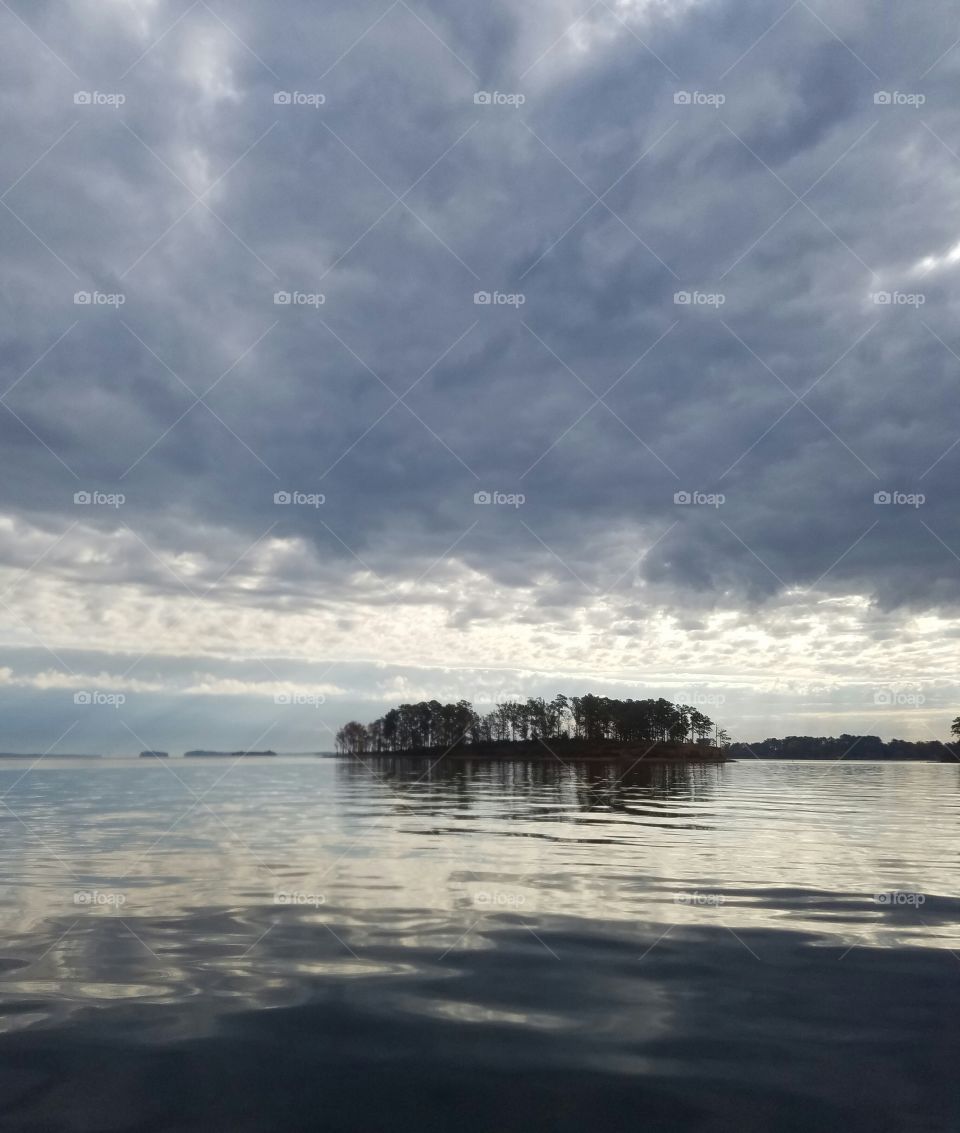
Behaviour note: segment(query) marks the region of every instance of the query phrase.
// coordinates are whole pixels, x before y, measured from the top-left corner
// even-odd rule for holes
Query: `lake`
[[[557,762],[444,763],[283,757],[240,761],[7,761],[0,766],[0,1106],[4,1131],[438,1130],[477,1131],[887,1131],[960,1129],[960,837],[960,767],[930,764],[736,762],[723,765],[568,766]]]

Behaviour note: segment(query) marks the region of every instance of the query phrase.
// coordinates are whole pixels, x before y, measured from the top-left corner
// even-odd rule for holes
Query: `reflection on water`
[[[284,758],[222,766],[134,761],[0,766],[0,1099],[6,1129],[36,1130],[492,1129],[887,1130],[960,1129],[960,903],[956,895],[960,772],[949,765],[812,764],[641,765],[632,771],[596,764],[307,760]]]

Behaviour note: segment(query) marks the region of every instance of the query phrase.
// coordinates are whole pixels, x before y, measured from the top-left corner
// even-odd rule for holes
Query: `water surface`
[[[65,1130],[522,1130],[883,1131],[960,1129],[960,903],[957,899],[960,768],[948,765],[743,762],[704,766],[642,765],[624,776],[622,768],[553,762],[480,764],[282,758],[238,761],[50,761],[0,766],[0,1097],[4,1130]]]

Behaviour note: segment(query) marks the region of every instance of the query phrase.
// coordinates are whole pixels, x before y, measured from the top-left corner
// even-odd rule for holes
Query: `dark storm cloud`
[[[315,543],[326,594],[362,559],[383,576],[414,579],[461,537],[454,556],[509,587],[553,577],[556,605],[608,588],[654,539],[661,539],[621,590],[642,582],[664,603],[746,602],[807,585],[872,595],[884,604],[955,605],[960,534],[952,498],[959,448],[955,263],[913,273],[924,256],[944,256],[959,241],[960,123],[953,95],[960,50],[941,59],[949,7],[934,4],[882,21],[869,5],[784,7],[761,3],[616,9],[636,36],[603,5],[555,47],[567,24],[553,7],[414,5],[118,4],[18,5],[4,14],[4,180],[3,352],[2,504],[56,534],[77,517],[72,494],[88,487],[127,494],[124,513],[82,513],[106,538],[121,519],[159,553],[204,553],[224,567],[268,529]],[[148,550],[103,568],[109,577],[175,587]],[[274,505],[275,491],[324,492],[323,509]],[[481,489],[525,494],[523,508],[476,507]],[[873,504],[876,491],[923,492],[923,507]],[[724,494],[720,508],[675,505],[678,490]],[[74,305],[75,291],[123,294],[123,307]],[[274,104],[277,90],[324,94],[323,107]],[[122,107],[73,104],[78,90],[124,94]],[[324,294],[323,306],[275,306],[276,291]],[[474,104],[476,90],[524,94],[523,106]],[[875,104],[876,91],[924,94],[923,106]],[[474,305],[476,291],[523,295],[523,306]],[[302,563],[258,597],[311,583]],[[924,306],[875,304],[874,292],[923,294]],[[723,306],[677,305],[676,291],[723,295]],[[678,91],[726,98],[721,106],[676,103]]]

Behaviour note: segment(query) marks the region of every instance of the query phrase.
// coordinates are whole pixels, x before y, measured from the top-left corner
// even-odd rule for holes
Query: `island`
[[[184,753],[184,758],[234,758],[257,757],[274,757],[278,754],[273,750],[258,751],[218,751],[199,749],[188,751]]]
[[[169,753],[165,751],[153,750],[146,750],[139,753],[139,758],[169,758]]]
[[[542,759],[672,760],[721,761],[730,758],[728,734],[695,706],[673,703],[667,699],[623,700],[589,694],[569,697],[560,693],[548,702],[541,697],[498,703],[487,714],[480,715],[468,700],[445,704],[435,701],[399,705],[367,725],[352,720],[336,733],[336,752],[359,757],[366,755],[399,755],[437,759]]]

